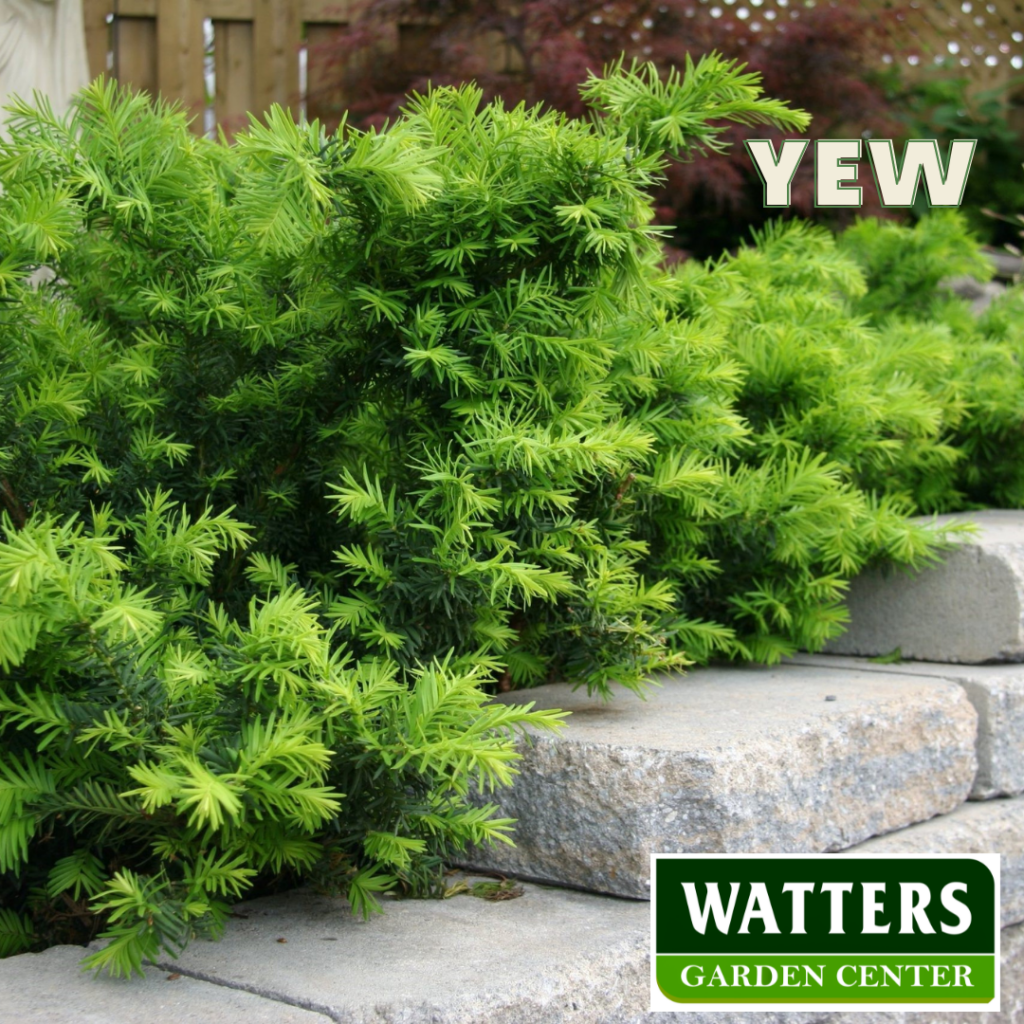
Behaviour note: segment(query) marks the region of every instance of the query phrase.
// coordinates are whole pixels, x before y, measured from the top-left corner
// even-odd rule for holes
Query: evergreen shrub
[[[958,211],[934,212],[911,228],[890,222],[862,221],[839,237],[839,245],[863,270],[866,288],[853,307],[858,314],[865,315],[886,337],[899,338],[926,331],[943,350],[932,359],[929,389],[946,391],[945,439],[953,451],[953,473],[938,475],[912,489],[919,506],[926,511],[951,511],[988,506],[1014,508],[1024,506],[1024,371],[1024,290],[1019,285],[1010,289],[979,315],[941,283],[963,274],[987,281],[994,271]],[[917,361],[918,375],[927,370],[923,360]]]
[[[670,151],[693,155],[718,149],[723,121],[802,128],[807,117],[760,95],[756,77],[712,56],[661,83],[653,69],[616,67],[584,88],[594,120],[488,104],[470,87],[419,96],[386,131],[326,133],[275,110],[227,147],[190,134],[182,112],[96,82],[60,121],[44,106],[16,105],[0,157],[0,954],[99,934],[111,941],[86,962],[120,975],[223,924],[227,904],[254,886],[307,877],[367,912],[381,890],[436,891],[442,859],[465,844],[505,839],[510,823],[464,801],[468,788],[508,783],[515,766],[514,732],[523,726],[556,727],[560,715],[486,703],[487,680],[506,686],[563,676],[602,692],[613,678],[637,689],[650,671],[686,660],[678,645],[713,648],[724,631],[708,621],[668,622],[675,596],[666,581],[643,576],[645,509],[664,500],[700,516],[710,509],[719,449],[746,432],[728,399],[739,377],[718,336],[673,315],[648,193]],[[44,264],[56,277],[34,291],[25,279]]]
[[[798,222],[771,225],[754,235],[753,243],[708,264],[689,262],[675,269],[675,314],[721,337],[720,358],[732,360],[738,382],[729,399],[746,432],[724,444],[714,499],[701,517],[677,507],[654,510],[651,572],[672,579],[681,598],[676,607],[710,616],[723,630],[719,651],[767,662],[802,648],[814,650],[843,627],[842,597],[849,577],[873,561],[920,566],[936,556],[944,545],[924,523],[908,521],[909,515],[1024,504],[1024,293],[1013,288],[980,316],[940,283],[959,274],[990,278],[992,269],[958,213],[938,211],[911,227],[873,219],[861,221],[836,238],[825,229]]]
[[[855,314],[850,303],[865,291],[864,274],[851,258],[838,251],[832,234],[823,228],[790,222],[772,225],[754,235],[754,244],[706,264],[691,261],[674,269],[673,312],[705,338],[719,338],[719,357],[733,366],[735,383],[726,401],[741,427],[733,437],[720,437],[716,482],[698,516],[676,502],[660,500],[651,508],[653,571],[675,581],[682,613],[706,615],[719,626],[717,650],[728,655],[769,663],[802,649],[817,649],[840,632],[847,617],[842,602],[848,579],[874,560],[921,566],[941,545],[930,530],[908,520],[917,507],[905,489],[878,485],[896,474],[945,468],[949,454],[941,443],[942,428],[931,393],[906,370],[929,366],[933,353],[925,342],[906,355]],[[690,649],[703,660],[716,651]],[[927,371],[942,378],[938,365]]]
[[[97,82],[82,94],[65,122],[23,103],[14,109],[0,161],[0,956],[57,941],[110,940],[88,963],[121,974],[222,926],[229,902],[250,891],[306,878],[369,913],[381,892],[438,893],[444,859],[467,844],[506,840],[512,824],[464,798],[512,779],[521,727],[557,728],[561,715],[486,701],[491,692],[562,677],[606,696],[613,679],[639,691],[656,670],[725,656],[771,662],[841,631],[845,580],[875,559],[919,566],[942,546],[910,513],[1021,501],[1021,297],[1012,294],[979,319],[936,287],[942,276],[980,268],[976,250],[955,218],[934,217],[911,229],[865,221],[839,239],[807,225],[770,226],[733,256],[665,269],[650,196],[670,153],[691,157],[720,150],[723,121],[801,128],[806,117],[760,95],[756,78],[713,56],[662,82],[651,67],[615,67],[583,88],[593,120],[481,101],[471,86],[419,96],[382,132],[299,126],[278,109],[227,146],[191,135],[181,112]],[[39,265],[57,276],[36,289],[25,282]]]

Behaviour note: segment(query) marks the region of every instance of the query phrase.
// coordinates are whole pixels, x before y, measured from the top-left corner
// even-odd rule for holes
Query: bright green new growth
[[[734,413],[742,416],[744,435],[723,447],[719,484],[703,517],[692,516],[675,507],[654,513],[663,542],[655,547],[657,571],[683,580],[681,608],[709,615],[732,631],[725,652],[768,663],[801,649],[816,649],[840,631],[845,618],[842,600],[847,580],[873,559],[921,565],[935,545],[935,537],[906,518],[915,508],[906,477],[947,468],[951,455],[941,443],[942,422],[931,396],[908,369],[942,378],[943,365],[930,363],[934,352],[924,343],[908,353],[901,341],[873,330],[851,309],[851,301],[866,292],[862,272],[823,229],[793,223],[769,227],[751,246],[708,266],[686,263],[675,274],[677,312],[721,337],[720,352],[735,364],[738,384],[729,397]]]
[[[967,303],[937,286],[940,280],[966,274],[987,281],[993,271],[959,214],[946,212],[922,220],[912,229],[867,220],[843,234],[839,246],[863,266],[868,290],[855,309],[870,317],[884,334],[931,341],[931,373],[918,371],[918,376],[942,406],[945,437],[953,453],[951,472],[922,479],[912,492],[918,505],[929,512],[988,506],[1013,508],[1024,506],[1024,439],[1020,427],[1024,419],[1024,291],[1016,286],[979,316],[973,315]]]
[[[672,148],[717,147],[715,117],[801,127],[806,116],[760,97],[755,78],[712,56],[662,86],[650,70],[617,68],[585,89],[604,117],[587,124],[534,110],[481,106],[473,88],[422,96],[384,133],[325,135],[317,124],[299,127],[278,109],[227,148],[190,135],[183,114],[98,83],[83,93],[67,121],[19,104],[0,155],[0,572],[0,952],[102,933],[112,941],[88,962],[119,974],[222,924],[228,903],[256,884],[307,877],[366,913],[381,890],[431,891],[445,856],[467,844],[505,839],[510,823],[465,800],[470,786],[506,785],[515,769],[514,733],[526,725],[555,728],[559,715],[486,702],[484,683],[567,677],[603,692],[612,678],[637,689],[650,671],[685,659],[665,645],[675,597],[665,581],[644,579],[646,506],[664,501],[703,517],[719,476],[711,462],[746,429],[727,401],[740,378],[715,337],[668,310],[678,285],[657,267],[660,253],[646,190]],[[709,651],[729,637],[721,626],[695,619],[671,625],[680,640]],[[40,263],[53,267],[57,279],[33,292],[24,279]]]
[[[803,648],[815,650],[841,629],[846,581],[869,562],[881,559],[919,566],[942,547],[924,525],[907,522],[909,514],[956,511],[981,505],[1019,507],[1024,501],[1024,373],[1024,293],[1014,288],[979,317],[938,283],[963,272],[986,278],[992,272],[958,214],[939,212],[912,228],[878,221],[864,221],[835,239],[825,230],[798,223],[771,226],[737,253],[705,266],[688,262],[675,273],[675,311],[720,337],[719,357],[733,361],[738,382],[728,399],[747,432],[723,447],[719,481],[701,514],[673,505],[652,511],[657,530],[651,574],[674,579],[681,611],[709,616],[728,629],[718,650],[766,662]],[[689,643],[691,657],[703,655]]]
[[[240,621],[211,599],[205,558],[243,547],[246,531],[228,517],[202,517],[194,524],[159,491],[135,523],[115,523],[108,509],[97,510],[89,527],[36,516],[18,532],[5,520],[8,542],[0,547],[0,587],[5,596],[0,634],[0,663],[7,680],[0,708],[5,728],[5,752],[0,768],[0,868],[7,876],[6,891],[37,878],[41,886],[27,891],[28,908],[43,918],[67,897],[108,913],[110,943],[87,962],[116,974],[141,969],[142,959],[182,948],[195,930],[217,933],[228,908],[260,874],[305,873],[329,890],[346,892],[355,911],[369,912],[378,893],[401,882],[426,891],[445,851],[505,837],[512,822],[494,817],[494,805],[474,809],[461,802],[472,779],[483,791],[509,782],[515,767],[511,731],[524,723],[553,728],[559,718],[517,706],[487,705],[479,684],[487,667],[435,662],[418,671],[409,685],[397,679],[397,666],[378,659],[353,664],[320,621],[319,602],[293,583],[277,559],[253,554],[246,575],[257,591]]]

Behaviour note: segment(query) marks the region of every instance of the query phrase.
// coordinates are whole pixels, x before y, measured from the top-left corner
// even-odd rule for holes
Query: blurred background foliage
[[[983,240],[998,246],[1019,241],[1018,226],[981,212],[987,209],[1005,218],[1024,207],[1024,72],[1024,14],[1015,0],[971,5],[912,0],[909,4],[775,0],[670,0],[600,3],[578,0],[371,0],[351,22],[309,50],[306,60],[324,69],[304,99],[310,113],[331,123],[347,108],[358,124],[378,125],[395,116],[406,94],[432,85],[478,81],[488,98],[539,103],[577,115],[583,113],[576,83],[622,53],[653,61],[663,70],[683,63],[687,53],[720,52],[762,73],[766,94],[781,97],[813,114],[810,138],[845,137],[937,138],[943,146],[955,137],[980,140],[963,207],[971,226]],[[735,145],[705,161],[671,163],[655,201],[659,222],[675,227],[669,241],[683,253],[705,258],[733,248],[774,214],[762,207],[761,185],[741,143],[745,137],[786,137],[786,133],[732,125],[726,135]],[[813,162],[808,155],[794,180],[791,216],[815,219],[836,230],[847,225],[858,211],[816,211],[813,199]],[[862,166],[863,214],[905,218],[905,211],[884,211],[866,165]],[[919,218],[928,208],[923,192],[911,218]]]

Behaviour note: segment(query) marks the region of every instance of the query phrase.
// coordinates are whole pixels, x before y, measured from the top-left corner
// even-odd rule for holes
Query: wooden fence
[[[198,131],[218,123],[230,132],[245,123],[247,111],[263,112],[275,101],[311,118],[325,115],[330,122],[344,99],[335,83],[338,79],[337,54],[329,58],[330,40],[355,19],[362,0],[84,0],[87,43],[92,74],[107,72],[123,82],[183,102],[195,116]],[[862,0],[862,5],[883,12],[898,9],[899,32],[912,46],[898,58],[882,53],[880,59],[901,59],[921,68],[941,58],[955,63],[979,88],[1000,86],[1024,74],[1024,0]],[[745,36],[774,31],[799,15],[807,0],[693,0]],[[381,44],[398,61],[413,60],[430,47],[427,26],[395,24],[392,37]],[[1024,114],[1024,88],[1020,88],[1017,116]],[[212,79],[216,87],[207,96],[207,85]]]
[[[232,132],[246,122],[247,111],[262,112],[275,102],[312,117],[320,115],[316,105],[337,106],[330,85],[334,65],[322,53],[330,42],[355,16],[350,0],[84,0],[87,49],[93,77],[104,72],[131,86],[180,101],[195,117],[196,128],[209,127],[209,117]],[[216,84],[211,96],[206,89],[211,80]]]

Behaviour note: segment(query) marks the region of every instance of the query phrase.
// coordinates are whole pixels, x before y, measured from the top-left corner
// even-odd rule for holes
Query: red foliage
[[[762,74],[766,94],[785,99],[815,115],[807,137],[899,136],[902,130],[881,89],[872,84],[872,71],[883,48],[892,51],[897,12],[865,11],[856,0],[820,0],[815,7],[789,6],[782,0],[642,0],[638,2],[575,0],[370,0],[363,17],[338,39],[336,52],[361,56],[339,72],[349,108],[365,124],[378,123],[396,112],[408,91],[475,79],[488,99],[499,94],[508,102],[541,102],[574,115],[583,113],[577,84],[622,53],[668,67],[713,50],[741,60]],[[700,254],[712,254],[739,241],[747,227],[779,212],[763,210],[760,182],[742,145],[743,137],[784,137],[760,127],[730,129],[731,149],[725,154],[669,167],[665,189],[655,198],[660,221],[677,224],[679,244]],[[814,216],[812,146],[792,183],[793,214]],[[863,163],[864,215],[881,213],[872,178]]]

